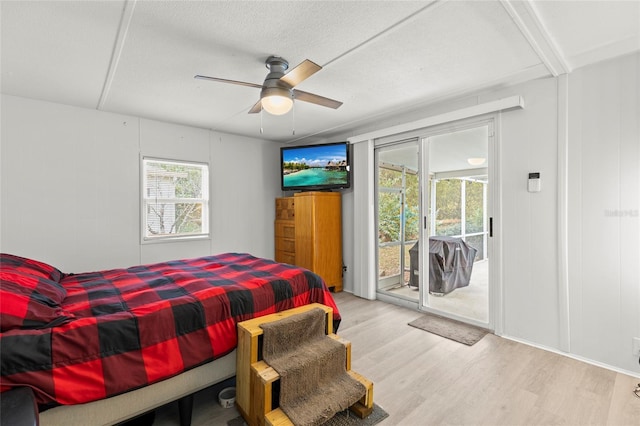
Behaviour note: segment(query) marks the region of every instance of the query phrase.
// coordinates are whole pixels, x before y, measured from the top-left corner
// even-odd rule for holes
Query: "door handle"
[[[489,237],[493,237],[493,219],[491,216],[489,219]]]

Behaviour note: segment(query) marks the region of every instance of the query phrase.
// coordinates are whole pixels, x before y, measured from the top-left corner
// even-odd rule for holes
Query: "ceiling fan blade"
[[[251,87],[262,89],[262,85],[258,84],[251,83],[233,80],[219,78],[200,75],[195,75],[194,77],[195,79],[199,79],[213,81],[233,84]]]
[[[262,107],[261,100],[258,100],[256,104],[255,103],[251,109],[250,109],[248,113],[250,114],[255,113],[259,113],[262,109]]]
[[[314,94],[294,89],[293,88],[294,99],[306,102],[313,103],[318,105],[335,109],[339,108],[343,103],[335,100]]]
[[[288,72],[279,79],[283,81],[293,87],[295,86],[315,73],[322,69],[322,67],[315,63],[307,59]]]

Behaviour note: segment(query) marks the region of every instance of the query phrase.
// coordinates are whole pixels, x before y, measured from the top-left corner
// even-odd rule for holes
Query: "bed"
[[[27,386],[33,390],[40,412],[41,424],[75,424],[74,419],[86,424],[114,424],[185,396],[235,375],[236,326],[238,322],[315,302],[331,306],[334,311],[334,322],[339,324],[340,316],[331,294],[320,277],[305,269],[241,253],[227,254],[79,274],[65,274],[53,266],[34,260],[8,254],[1,254],[0,329],[0,392]]]

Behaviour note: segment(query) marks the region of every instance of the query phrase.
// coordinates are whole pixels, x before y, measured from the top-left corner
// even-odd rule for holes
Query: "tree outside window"
[[[144,158],[143,163],[143,239],[147,241],[151,240],[202,237],[208,236],[208,165],[203,164]]]
[[[484,220],[484,183],[466,179],[451,178],[453,179],[442,179],[436,181],[436,204],[435,235],[462,237],[470,245],[478,250],[476,260],[484,259],[484,239],[486,235]]]

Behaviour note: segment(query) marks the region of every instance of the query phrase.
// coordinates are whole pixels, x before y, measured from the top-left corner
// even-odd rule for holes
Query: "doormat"
[[[372,426],[377,424],[388,417],[388,413],[380,406],[374,403],[374,407],[372,413],[364,419],[359,418],[359,417],[347,410],[338,413],[332,418],[321,425],[325,426]],[[228,421],[226,426],[247,426],[247,424],[241,416]]]
[[[454,320],[430,314],[423,314],[419,318],[407,324],[409,325],[454,341],[470,346],[476,343],[484,337],[489,331],[485,329]]]

